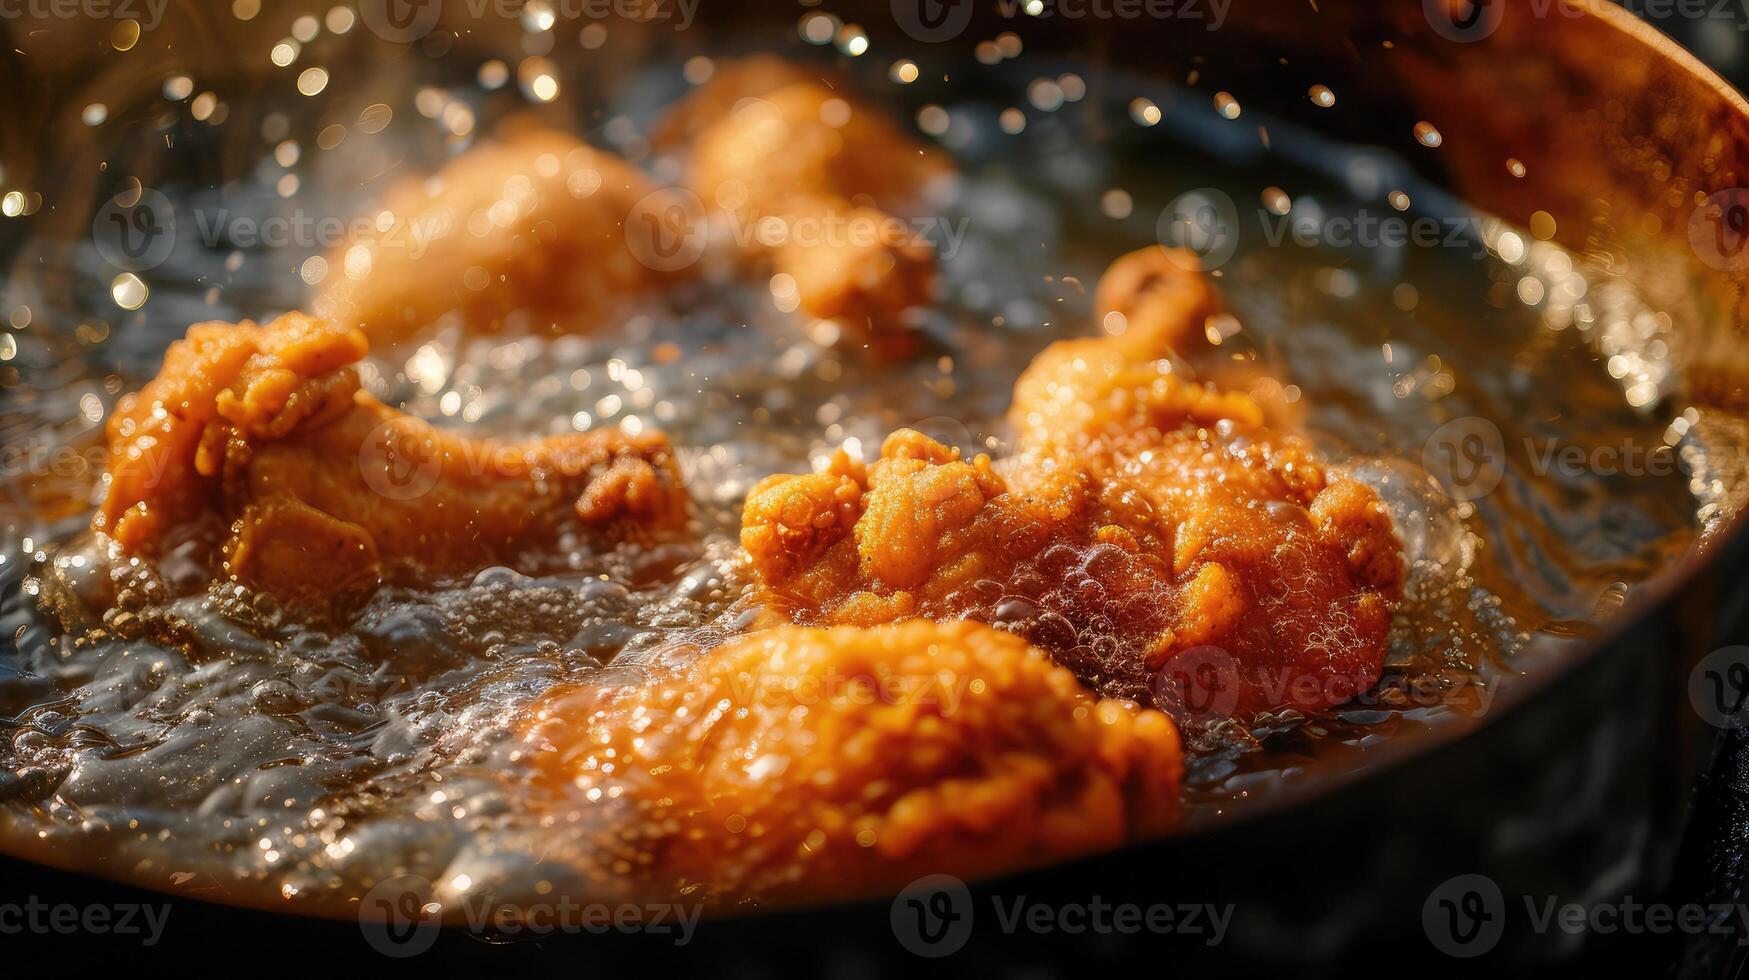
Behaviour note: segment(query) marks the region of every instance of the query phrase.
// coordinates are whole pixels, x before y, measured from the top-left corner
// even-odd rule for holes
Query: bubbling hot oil
[[[614,425],[663,428],[679,448],[698,519],[693,543],[600,553],[564,540],[538,568],[492,568],[437,588],[385,587],[349,613],[315,622],[233,584],[209,582],[206,538],[194,532],[151,565],[113,558],[79,530],[86,508],[62,505],[5,574],[4,629],[17,651],[0,665],[0,714],[11,718],[0,755],[0,846],[33,859],[112,872],[158,887],[216,886],[230,901],[351,914],[348,902],[385,875],[410,871],[453,891],[516,892],[557,871],[539,855],[612,817],[613,802],[552,810],[520,753],[515,720],[554,685],[646,683],[749,627],[754,608],[736,550],[741,498],[764,475],[804,470],[839,446],[872,457],[886,432],[907,425],[968,451],[1001,451],[1011,382],[1049,340],[1093,332],[1089,287],[1107,260],[1153,239],[1160,210],[1209,172],[1193,153],[1168,147],[1176,116],[1127,141],[1093,141],[1085,116],[1047,113],[1017,133],[995,106],[953,105],[945,133],[967,170],[935,226],[944,301],[926,320],[927,352],[903,365],[876,367],[831,345],[830,327],[795,323],[762,286],[677,294],[590,337],[463,337],[452,329],[369,364],[365,384],[412,413],[481,433],[530,435]],[[1669,318],[1639,306],[1627,284],[1589,280],[1574,256],[1496,224],[1473,240],[1474,254],[1412,247],[1366,254],[1261,242],[1246,228],[1235,256],[1216,271],[1233,313],[1216,327],[1221,350],[1268,367],[1325,452],[1382,491],[1403,538],[1411,575],[1380,685],[1357,700],[1309,718],[1289,711],[1201,736],[1186,788],[1192,827],[1362,768],[1379,748],[1481,715],[1532,665],[1579,654],[1585,633],[1728,511],[1700,416],[1676,404],[1668,363]],[[135,389],[185,320],[271,308],[284,297],[269,287],[159,298],[158,342],[111,352],[126,386],[106,382],[94,359],[8,409],[8,421],[52,442],[78,407],[53,393]],[[1304,215],[1367,207],[1352,179],[1357,159],[1387,184],[1397,175],[1359,154],[1294,171],[1278,160],[1262,197],[1235,179],[1229,198]],[[1429,445],[1444,424],[1485,418],[1501,433],[1506,469],[1489,493],[1455,501],[1428,473]],[[1616,444],[1679,448],[1692,465],[1673,473],[1622,474],[1546,466],[1546,446],[1594,454]],[[1008,629],[1035,630],[1031,608],[1001,602],[1000,585],[984,617]],[[1404,177],[1393,184],[1393,207],[1428,194]],[[341,182],[313,167],[307,194]]]

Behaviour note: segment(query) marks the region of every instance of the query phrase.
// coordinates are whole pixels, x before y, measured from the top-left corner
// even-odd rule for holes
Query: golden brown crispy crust
[[[912,431],[896,432],[867,467],[840,456],[824,473],[767,479],[748,498],[741,535],[751,566],[773,602],[802,622],[871,624],[918,616],[938,620],[1012,617],[1055,657],[1105,694],[1166,704],[1186,696],[1173,682],[1181,658],[1217,658],[1222,668],[1223,712],[1247,716],[1278,707],[1323,708],[1348,699],[1377,680],[1392,609],[1402,589],[1403,563],[1388,513],[1374,490],[1326,468],[1303,438],[1273,430],[1254,398],[1187,379],[1165,358],[1217,304],[1212,289],[1168,254],[1156,248],[1121,258],[1101,284],[1100,303],[1125,314],[1118,334],[1056,343],[1040,354],[1017,381],[1010,419],[1018,438],[1015,457],[966,459]]]
[[[781,604],[808,621],[872,624],[918,614],[941,618],[957,612],[961,591],[984,579],[1002,576],[1003,569],[1084,523],[1089,500],[1084,477],[1072,468],[1042,459],[1016,471],[1021,478],[1012,488],[985,455],[966,461],[955,451],[911,430],[900,430],[887,438],[880,459],[868,466],[862,479],[839,475],[847,466],[837,462],[823,474],[769,477],[748,498],[740,537],[755,572]]]
[[[1265,414],[1255,401],[1243,394],[1220,390],[1183,379],[1170,361],[1138,357],[1121,341],[1104,337],[1057,341],[1038,354],[1017,380],[1009,420],[1023,448],[1072,447],[1132,439],[1138,426],[1170,430],[1188,421],[1210,426],[1227,419],[1245,425],[1261,425]]]
[[[1100,278],[1095,291],[1095,317],[1114,347],[1131,352],[1137,360],[1165,357],[1170,351],[1186,352],[1207,346],[1204,329],[1207,319],[1221,310],[1218,295],[1202,271],[1200,259],[1188,251],[1153,245],[1124,254],[1111,263]]]
[[[528,739],[537,761],[573,801],[617,799],[631,808],[585,845],[609,888],[624,888],[624,868],[659,895],[702,885],[694,894],[720,901],[753,898],[777,902],[890,892],[926,872],[979,875],[1107,848],[1171,825],[1183,763],[1176,728],[1160,713],[1092,696],[1074,678],[1018,638],[978,624],[913,622],[864,629],[779,627],[713,649],[675,679],[609,691],[586,688],[555,691],[536,712]]]
[[[1216,388],[1249,396],[1272,429],[1293,430],[1303,418],[1303,409],[1285,392],[1282,381],[1256,360],[1255,352],[1233,351],[1225,345],[1241,326],[1239,319],[1226,314],[1214,283],[1203,273],[1201,260],[1188,250],[1152,245],[1118,256],[1101,275],[1095,290],[1095,320],[1100,336],[1055,343],[1036,359],[1017,389],[1015,403],[1043,404],[1023,390],[1031,378],[1050,371],[1052,361],[1074,356],[1099,364],[1098,370],[1116,371],[1125,366],[1144,368],[1154,361],[1168,359],[1195,379],[1213,382]]]
[[[521,549],[553,540],[569,525],[633,534],[679,528],[686,521],[686,500],[673,454],[660,433],[631,436],[617,430],[554,437],[523,443],[467,439],[400,413],[360,390],[352,363],[366,352],[360,332],[294,313],[266,325],[208,323],[192,328],[188,339],[172,346],[159,376],[123,403],[110,425],[111,486],[93,524],[130,553],[150,553],[169,528],[211,512],[232,523],[225,551],[228,571],[237,578],[292,597],[324,594],[380,573],[386,565],[410,564],[430,573],[452,573],[518,557]]]
[[[367,343],[359,332],[293,314],[265,327],[217,322],[195,324],[184,339],[170,344],[158,375],[139,392],[123,397],[109,422],[109,489],[93,523],[130,551],[148,551],[171,526],[192,520],[207,509],[230,423],[221,413],[221,403],[249,426],[260,426],[262,416],[309,416],[318,405],[326,412],[338,392],[349,401],[354,386],[348,366],[364,355]],[[322,377],[335,379],[320,389],[304,390],[307,379]]]
[[[843,322],[851,343],[870,345],[880,355],[898,354],[908,347],[903,312],[930,300],[934,286],[934,251],[899,216],[914,214],[931,182],[952,171],[944,157],[907,136],[880,113],[845,96],[803,69],[766,58],[728,66],[672,111],[663,129],[674,138],[689,133],[686,181],[708,205],[726,212],[754,254],[768,258],[774,272],[792,277],[800,310],[808,315]]]
[[[1372,490],[1351,479],[1329,476],[1300,442],[1253,427],[1204,427],[1188,422],[1105,452],[1032,452],[993,464],[985,457],[964,461],[945,451],[906,456],[895,450],[925,437],[896,432],[863,484],[819,475],[771,479],[750,499],[742,533],[751,567],[773,601],[801,622],[867,625],[918,616],[936,620],[1003,617],[1019,601],[1019,625],[1085,680],[1107,695],[1166,703],[1160,673],[1186,652],[1217,646],[1239,676],[1227,712],[1247,717],[1276,707],[1319,708],[1341,702],[1370,686],[1377,678],[1392,606],[1401,590],[1402,563],[1387,513]]]
[[[525,130],[470,148],[432,176],[406,177],[393,184],[377,211],[379,235],[342,247],[331,256],[329,286],[315,306],[317,313],[363,330],[377,347],[385,347],[426,329],[446,314],[459,313],[466,328],[476,331],[498,330],[516,317],[527,329],[575,332],[597,329],[624,301],[673,281],[683,273],[658,271],[641,261],[627,243],[624,224],[636,204],[657,189],[636,167],[567,135],[547,130]]]
[[[796,83],[813,82],[835,90],[842,88],[842,80],[831,69],[817,65],[808,65],[775,55],[759,54],[746,57],[717,61],[707,82],[666,109],[651,131],[652,143],[663,151],[682,149],[702,132],[721,121],[744,99],[755,98]]]

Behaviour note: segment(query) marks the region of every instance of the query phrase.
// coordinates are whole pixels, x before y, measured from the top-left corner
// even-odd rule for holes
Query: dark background
[[[1744,0],[1629,0],[1620,4],[1666,33],[1724,76],[1741,90],[1749,80],[1749,3]]]

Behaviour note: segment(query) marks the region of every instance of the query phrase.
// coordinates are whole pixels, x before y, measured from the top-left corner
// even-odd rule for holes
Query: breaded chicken
[[[514,443],[467,439],[400,413],[360,390],[353,363],[365,354],[366,340],[358,330],[292,313],[267,325],[200,323],[168,351],[159,376],[120,404],[110,423],[109,489],[93,523],[129,553],[150,553],[170,528],[213,513],[231,525],[225,561],[232,576],[283,595],[312,596],[327,593],[404,564],[433,573],[453,573],[518,558],[525,549],[551,543],[569,527],[641,535],[684,526],[687,505],[674,457],[663,435],[603,431]]]
[[[1182,566],[1210,542],[1227,536],[1224,530],[1199,530],[1215,501],[1226,501],[1241,509],[1286,518],[1283,530],[1299,524],[1302,516],[1286,503],[1309,509],[1314,529],[1340,546],[1357,581],[1395,600],[1402,573],[1400,551],[1386,510],[1374,491],[1352,478],[1327,470],[1309,443],[1297,435],[1275,432],[1263,424],[1263,412],[1251,398],[1184,380],[1164,360],[1137,365],[1087,352],[1065,357],[1057,344],[1040,355],[1017,382],[1011,421],[1027,453],[1073,453],[1084,459],[1111,512],[1132,532],[1164,514],[1183,518],[1175,528],[1156,527],[1162,538],[1172,542],[1175,566]],[[1172,501],[1199,501],[1195,505],[1171,506]]]
[[[1124,338],[1082,338],[1055,342],[1038,354],[1016,381],[1009,420],[1023,448],[1081,448],[1136,438],[1137,427],[1174,428],[1185,422],[1211,426],[1226,419],[1254,427],[1265,422],[1263,410],[1250,396],[1197,384],[1178,376],[1170,360],[1139,357]]]
[[[889,436],[879,460],[864,467],[840,455],[820,474],[770,477],[748,495],[741,538],[753,569],[774,602],[801,622],[867,624],[909,618],[1009,620],[1104,694],[1161,704],[1192,700],[1244,718],[1278,707],[1323,708],[1349,699],[1375,682],[1404,569],[1388,514],[1372,489],[1326,470],[1304,440],[1267,429],[1255,402],[1182,380],[1166,361],[1131,363],[1106,340],[1068,342],[1044,353],[1018,385],[1014,413],[1022,451],[1000,462],[970,459],[911,430]],[[1184,691],[1174,664],[1183,656],[1208,660],[1215,647],[1220,690]]]
[[[743,100],[758,97],[793,84],[813,82],[835,90],[843,87],[843,79],[833,70],[817,64],[806,64],[773,54],[757,54],[744,57],[715,61],[708,80],[682,99],[667,107],[651,132],[652,142],[663,150],[682,149],[702,132],[720,122]]]
[[[1400,591],[1401,562],[1387,515],[1373,491],[1352,480],[1329,477],[1298,441],[1235,425],[1219,433],[1187,422],[1146,444],[1109,455],[1023,455],[998,463],[959,460],[946,446],[920,452],[918,433],[897,432],[863,482],[837,473],[771,478],[749,495],[742,536],[753,569],[775,603],[801,622],[869,624],[909,618],[1010,620],[1103,694],[1168,704],[1174,658],[1213,645],[1230,661],[1233,687],[1225,712],[1245,717],[1278,707],[1321,708],[1347,700],[1377,680],[1392,604]]]
[[[669,110],[658,136],[667,144],[683,131],[689,139],[689,180],[700,193],[715,192],[724,182],[740,182],[754,204],[783,201],[792,195],[836,197],[873,205],[891,214],[909,214],[926,201],[933,182],[951,175],[953,166],[944,155],[909,136],[880,111],[858,101],[828,76],[767,57],[726,65],[710,81]],[[788,142],[772,142],[777,135],[787,137]]]
[[[1136,359],[1156,360],[1174,351],[1184,353],[1205,347],[1204,323],[1221,309],[1218,295],[1201,270],[1201,262],[1192,252],[1153,245],[1124,254],[1112,262],[1101,276],[1095,289],[1095,316],[1106,336],[1098,339],[1110,341],[1108,347],[1130,352]]]
[[[1160,712],[1090,695],[1077,680],[1016,637],[978,624],[913,622],[870,628],[811,629],[788,626],[757,633],[710,651],[675,678],[616,689],[563,688],[541,703],[527,739],[538,763],[577,805],[611,814],[604,806],[617,800],[621,815],[574,849],[599,866],[604,888],[623,888],[628,874],[654,895],[690,894],[718,901],[789,901],[892,892],[923,873],[982,875],[1106,848],[1171,826],[1183,764],[1176,727]]]
[[[839,452],[823,471],[809,475],[768,477],[748,493],[740,539],[754,570],[780,604],[806,622],[873,624],[919,615],[935,619],[955,619],[973,599],[976,582],[1000,578],[1056,540],[1071,540],[1086,529],[1092,504],[1086,474],[1070,460],[1028,458],[999,472],[986,455],[967,461],[956,451],[910,429],[890,434],[878,460],[866,467]]]
[[[840,321],[847,340],[885,355],[902,352],[909,344],[905,311],[930,301],[934,286],[934,249],[905,218],[916,214],[933,182],[952,173],[946,158],[912,139],[876,111],[792,65],[766,58],[730,65],[673,110],[663,128],[673,138],[692,137],[686,151],[686,181],[708,205],[726,214],[737,242],[768,261],[774,273],[790,277],[799,309],[811,317]]]
[[[1124,254],[1112,262],[1098,280],[1095,292],[1095,319],[1101,335],[1057,342],[1040,355],[1021,380],[1022,389],[1054,362],[1082,359],[1113,365],[1147,366],[1149,362],[1165,359],[1228,392],[1238,392],[1254,400],[1266,424],[1278,429],[1295,429],[1304,416],[1284,387],[1284,381],[1256,359],[1256,352],[1226,347],[1230,337],[1240,329],[1240,320],[1224,312],[1221,300],[1211,281],[1202,272],[1202,261],[1191,251],[1152,245]],[[1038,401],[1028,392],[1017,388],[1016,403]]]
[[[683,271],[658,271],[628,246],[625,225],[636,204],[657,190],[653,183],[632,165],[563,133],[531,129],[470,148],[433,175],[403,178],[391,187],[377,212],[377,235],[339,248],[330,258],[329,289],[317,300],[316,313],[362,330],[381,349],[428,328],[453,312],[470,331],[491,331],[515,322],[534,330],[581,332],[599,328],[623,302],[674,281]]]

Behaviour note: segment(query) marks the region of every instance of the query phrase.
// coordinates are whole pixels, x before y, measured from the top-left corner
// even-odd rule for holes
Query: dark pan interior
[[[972,886],[975,903],[1021,894],[1079,900],[1196,902],[1235,909],[1231,938],[1213,950],[1186,936],[1161,949],[1144,937],[976,933],[962,955],[948,959],[1021,972],[1039,964],[1124,961],[1332,970],[1351,959],[1427,954],[1422,908],[1439,884],[1459,874],[1486,874],[1509,896],[1590,894],[1600,880],[1619,893],[1654,895],[1673,885],[1694,779],[1710,758],[1715,733],[1688,705],[1690,670],[1703,656],[1743,635],[1749,604],[1738,584],[1749,565],[1732,470],[1746,444],[1743,269],[1726,239],[1704,236],[1709,205],[1734,205],[1743,176],[1744,101],[1689,58],[1605,3],[1570,3],[1576,16],[1541,19],[1519,7],[1493,8],[1477,40],[1455,40],[1425,4],[1235,3],[1217,31],[1094,19],[1026,19],[980,4],[952,40],[925,43],[901,28],[903,3],[835,3],[824,9],[865,30],[883,61],[909,54],[925,65],[967,63],[973,40],[1013,29],[1026,39],[1025,73],[1080,70],[1090,87],[1161,81],[1202,98],[1230,90],[1250,113],[1344,144],[1383,148],[1422,186],[1522,229],[1551,222],[1554,241],[1595,268],[1621,275],[1670,323],[1670,396],[1707,413],[1729,504],[1653,577],[1627,591],[1625,608],[1552,658],[1527,662],[1487,712],[1371,753],[1365,766],[1282,792],[1232,820],[1124,851]],[[10,303],[45,310],[94,310],[112,284],[90,275],[93,219],[126,175],[146,185],[226,185],[260,164],[260,137],[238,121],[270,104],[313,131],[319,111],[286,91],[295,72],[261,62],[300,8],[240,21],[219,7],[187,5],[119,52],[108,24],[4,22],[17,56],[0,60],[12,106],[0,119],[0,188],[42,193],[0,224]],[[462,936],[441,937],[436,955],[498,963],[506,955],[553,963],[744,965],[764,969],[799,936],[815,937],[811,965],[844,971],[913,966],[917,961],[895,940],[889,901],[708,922],[694,944],[675,950],[620,936],[561,937],[501,950]],[[597,108],[637,88],[648,66],[759,49],[821,58],[797,33],[812,7],[705,3],[689,29],[615,23],[609,44],[582,50],[573,25],[550,57],[566,97],[521,110],[597,137],[605,123]],[[9,444],[31,442],[47,401],[92,374],[123,373],[163,348],[173,324],[202,318],[198,284],[148,307],[151,317],[110,316],[100,336],[58,328],[1,369],[0,428]],[[471,16],[452,2],[423,41],[396,45],[355,27],[334,67],[336,93],[323,110],[349,119],[390,93],[455,78],[454,65],[526,58],[519,22]],[[12,476],[0,512],[11,534],[52,539],[83,523],[85,512],[64,502],[96,475],[76,465],[51,479]],[[178,900],[177,912],[231,937],[264,926],[286,955],[308,955],[304,935],[363,952],[355,924],[303,923]],[[1628,954],[1604,936],[1579,941],[1511,927],[1494,956],[1532,965]],[[232,127],[162,122],[165,80],[182,74],[223,95]],[[303,301],[294,259],[237,289],[266,312]],[[113,888],[14,863],[7,870],[49,894]],[[1340,114],[1306,99],[1314,82],[1339,93]],[[104,103],[112,123],[94,129],[79,118],[89,103]],[[16,603],[25,569],[13,561],[0,578]],[[55,438],[90,446],[96,433],[73,424]],[[1438,120],[1439,147],[1417,140],[1422,121]],[[187,897],[250,903],[221,887]]]

